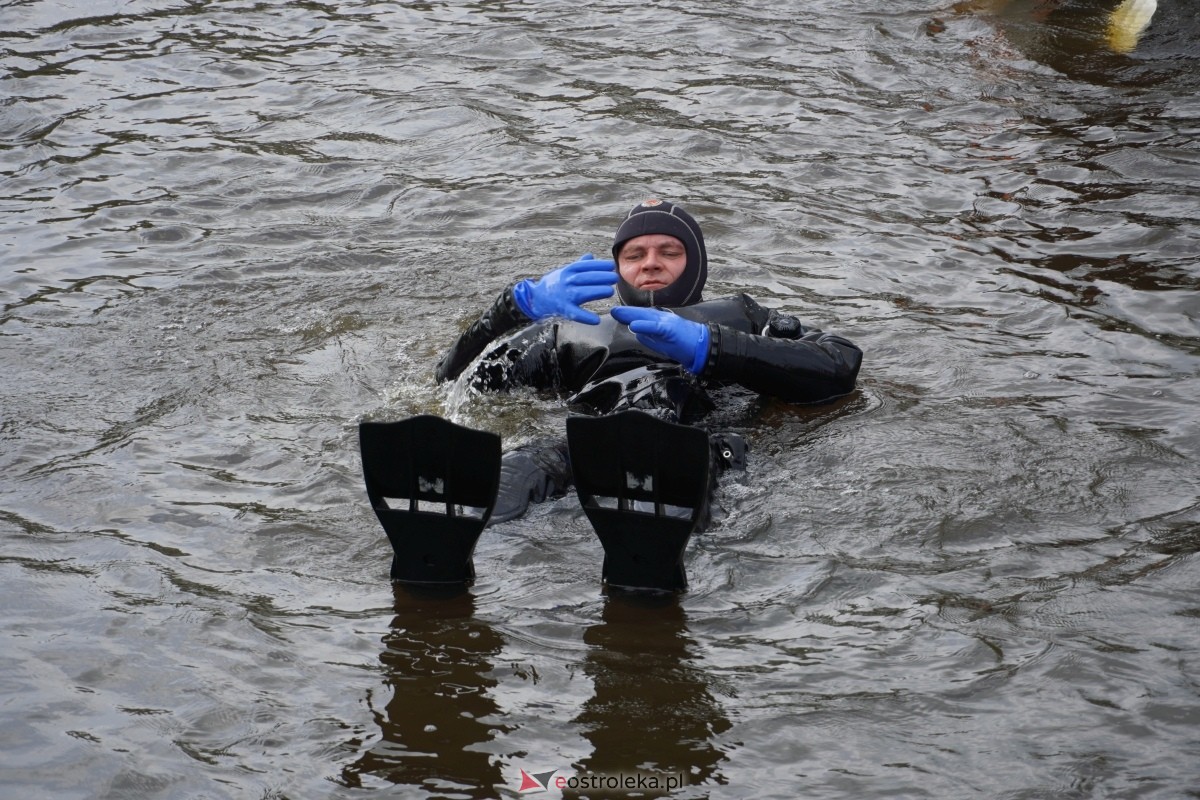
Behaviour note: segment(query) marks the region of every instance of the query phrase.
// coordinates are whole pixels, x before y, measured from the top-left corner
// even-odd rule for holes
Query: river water
[[[1185,0],[1162,0],[1140,39],[1118,46],[1106,31],[1112,3],[938,5],[933,2],[497,2],[9,0],[0,3],[0,427],[0,785],[5,798],[519,797],[523,771],[551,788],[527,795],[613,797],[612,781],[641,778],[647,794],[694,798],[1175,798],[1200,796],[1200,470],[1200,146],[1200,24]],[[741,291],[857,342],[867,354],[857,394],[819,410],[731,397],[724,418],[751,441],[749,470],[721,485],[717,521],[687,549],[690,592],[664,602],[606,595],[599,582],[600,547],[571,495],[485,532],[475,556],[478,581],[467,593],[428,597],[389,585],[389,546],[366,501],[357,454],[357,422],[431,412],[501,433],[509,444],[562,428],[561,404],[540,396],[472,397],[431,378],[439,354],[506,283],[606,249],[622,212],[650,194],[682,201],[704,224],[712,261],[709,297]]]

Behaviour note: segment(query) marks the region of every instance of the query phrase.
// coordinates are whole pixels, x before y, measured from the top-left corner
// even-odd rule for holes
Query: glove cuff
[[[527,279],[516,282],[511,288],[511,294],[516,307],[527,317],[531,320],[537,320],[538,318],[533,309],[532,294],[533,285],[531,280]]]
[[[703,348],[697,348],[697,356],[692,364],[698,368],[689,370],[700,378],[711,377],[703,373],[707,372],[711,374],[714,370],[714,366],[719,357],[721,337],[721,327],[716,323],[711,322],[706,324],[703,344]]]
[[[687,367],[688,371],[695,375],[699,375],[704,369],[707,363],[712,342],[712,333],[710,327],[711,324],[700,324],[699,339],[694,350],[692,363]]]

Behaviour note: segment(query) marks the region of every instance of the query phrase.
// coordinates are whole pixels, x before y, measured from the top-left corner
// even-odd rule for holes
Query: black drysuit
[[[699,375],[691,376],[679,364],[639,343],[632,331],[606,314],[596,326],[560,319],[533,322],[517,307],[509,286],[482,317],[465,332],[437,366],[438,381],[457,379],[490,345],[504,338],[477,363],[469,378],[471,385],[484,391],[500,391],[521,386],[563,393],[578,407],[597,415],[636,407],[675,422],[692,423],[713,407],[705,388],[733,384],[789,402],[811,404],[829,401],[853,391],[862,358],[861,350],[845,338],[804,327],[796,318],[763,308],[746,294],[669,309],[683,318],[709,325],[710,343],[705,366]],[[566,490],[571,474],[563,446],[525,448],[506,456],[502,488],[492,522],[504,521],[522,513],[530,499],[537,501]]]

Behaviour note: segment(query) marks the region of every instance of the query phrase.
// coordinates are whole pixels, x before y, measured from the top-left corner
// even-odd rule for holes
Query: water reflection
[[[713,740],[732,726],[714,693],[711,676],[698,664],[699,654],[677,596],[610,593],[598,622],[583,631],[588,651],[582,667],[594,690],[571,722],[591,745],[591,753],[572,767],[582,786],[564,788],[564,796],[582,798],[611,795],[608,789],[587,781],[641,775],[649,787],[638,796],[664,796],[683,785],[727,783],[719,768],[726,757]],[[344,785],[369,789],[372,777],[391,784],[416,787],[429,796],[491,797],[506,780],[488,744],[507,729],[494,723],[501,710],[494,699],[494,671],[505,640],[488,624],[475,616],[475,597],[458,589],[434,591],[395,584],[395,613],[380,656],[388,699],[384,707],[372,709],[380,736],[340,773]]]
[[[443,592],[413,588],[394,583],[395,612],[380,660],[384,667],[384,686],[392,695],[383,708],[372,708],[381,735],[355,762],[343,768],[342,777],[347,786],[362,788],[367,774],[391,783],[420,787],[428,796],[447,791],[457,797],[490,798],[504,778],[497,763],[477,746],[492,740],[502,728],[488,721],[499,710],[490,691],[497,683],[490,675],[503,643],[500,635],[475,616],[475,597],[458,587]]]
[[[1054,42],[1055,49],[1081,52],[1101,49],[1116,53],[1128,53],[1137,48],[1139,40],[1150,23],[1157,9],[1157,0],[969,0],[955,4],[956,11],[987,12],[1002,15],[1013,23],[1013,27],[1044,43]],[[1019,28],[1019,22],[1028,20],[1038,25]]]
[[[1116,82],[1157,83],[1176,76],[1186,78],[1194,65],[1198,20],[1189,5],[1175,0],[993,0],[966,0],[953,5],[954,13],[981,13],[996,20],[1005,40],[1025,55],[1066,75],[1103,85]]]
[[[593,746],[592,753],[575,766],[577,776],[628,776],[638,772],[660,778],[660,791],[650,790],[641,796],[667,795],[667,780],[682,775],[685,784],[726,783],[718,768],[725,758],[712,739],[732,726],[713,694],[710,675],[698,664],[697,645],[689,633],[685,614],[675,596],[651,596],[612,592],[607,599],[600,622],[586,629],[583,640],[590,646],[583,666],[595,689],[575,720]],[[565,796],[588,797],[611,795],[582,789]]]

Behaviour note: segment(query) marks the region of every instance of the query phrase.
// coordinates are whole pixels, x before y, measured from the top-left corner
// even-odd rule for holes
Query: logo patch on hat
[[[641,204],[642,207],[650,208],[658,206],[664,202],[660,199],[652,198],[650,199],[644,200]]]

